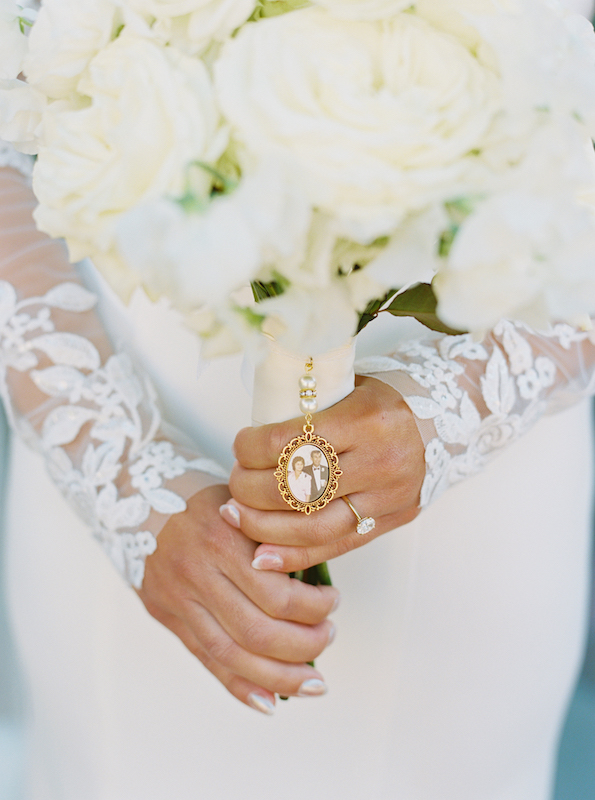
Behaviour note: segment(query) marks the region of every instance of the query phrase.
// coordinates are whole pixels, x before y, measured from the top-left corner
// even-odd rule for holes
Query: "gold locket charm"
[[[315,434],[311,415],[317,410],[316,387],[316,379],[311,373],[313,364],[311,359],[306,365],[306,374],[300,378],[300,408],[305,415],[304,433],[293,439],[285,446],[278,460],[278,467],[274,474],[277,479],[280,493],[287,504],[293,509],[309,514],[325,507],[334,497],[338,488],[338,480],[342,473],[337,454],[332,445],[324,438]]]

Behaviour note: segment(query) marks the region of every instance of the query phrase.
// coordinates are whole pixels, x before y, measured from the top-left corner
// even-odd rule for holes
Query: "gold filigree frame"
[[[279,457],[277,469],[274,474],[277,479],[280,493],[286,503],[293,509],[304,513],[308,515],[325,507],[334,497],[338,488],[338,480],[342,473],[339,464],[338,456],[332,445],[324,438],[314,433],[312,425],[306,424],[304,428],[304,434],[293,439],[286,445]],[[289,484],[289,474],[292,458],[298,449],[309,445],[315,447],[322,452],[327,461],[329,473],[326,487],[320,496],[315,501],[304,501],[297,498],[293,493]]]

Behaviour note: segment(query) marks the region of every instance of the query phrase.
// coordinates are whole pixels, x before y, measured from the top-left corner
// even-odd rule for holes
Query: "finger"
[[[229,487],[231,495],[241,503],[256,508],[264,510],[284,510],[288,508],[279,491],[279,485],[273,469],[248,469],[236,462],[230,476]]]
[[[336,588],[325,586],[311,586],[282,575],[258,575],[249,567],[254,557],[255,543],[235,530],[236,522],[232,517],[233,528],[220,524],[212,537],[213,543],[228,555],[224,558],[220,558],[215,578],[221,573],[227,578],[263,612],[273,618],[311,625],[322,622],[336,606],[339,593]],[[176,594],[172,597],[169,571],[164,576],[159,574],[149,556],[144,585],[150,587],[152,596],[160,598],[161,604],[176,613]],[[188,596],[195,597],[195,587],[200,586],[210,593],[211,581],[206,581],[200,569],[202,562],[185,562],[184,583]]]
[[[387,490],[385,513],[389,513],[418,496],[425,472],[425,462],[420,458],[418,468],[413,469],[409,450],[397,440],[392,447],[385,446],[381,452],[373,447],[365,447],[357,451],[339,452],[339,465],[343,473],[339,479],[339,488],[337,496],[350,495],[357,492],[372,491],[376,494],[383,489]],[[248,469],[236,462],[231,474],[229,486],[233,498],[243,505],[266,511],[277,510],[286,511],[288,507],[280,492],[278,481],[272,469]]]
[[[233,572],[231,564],[240,575],[243,569],[248,590],[259,582],[272,583],[257,578],[250,566],[255,548],[255,544],[221,522],[217,532],[216,544],[226,556],[205,570],[205,563],[201,560],[187,560],[183,572],[178,568],[176,584],[172,584],[169,570],[150,569],[144,584],[150,598],[160,607],[188,622],[187,613],[193,611],[196,604],[201,604],[217,621],[231,639],[250,652],[284,661],[307,662],[316,658],[329,643],[332,623],[318,619],[314,625],[272,618],[238,587],[234,578],[224,573]],[[314,604],[315,596],[311,595],[310,604]]]
[[[282,571],[257,574],[252,568],[244,566],[254,558],[251,552],[249,560],[234,563],[225,566],[225,573],[236,586],[270,617],[274,619],[291,621],[308,625],[315,625],[325,620],[338,606],[340,593],[334,586],[313,586],[291,578]]]
[[[215,583],[210,589],[210,612],[234,642],[250,653],[288,662],[300,663],[312,661],[320,655],[334,637],[334,625],[327,619],[315,625],[308,625],[272,618],[255,605],[229,580],[222,575],[222,580]]]
[[[390,396],[390,403],[394,406],[403,401],[395,390],[372,378],[357,378],[358,385],[352,393],[339,403],[314,415],[313,421],[317,433],[329,440],[337,452],[349,451],[358,440],[358,431],[369,426],[378,420],[378,412],[382,399]],[[242,466],[252,469],[270,469],[275,467],[280,453],[289,441],[302,433],[303,416],[285,422],[253,428],[244,428],[237,434],[234,444],[235,457]],[[350,420],[350,424],[345,424],[346,420]]]
[[[185,623],[173,615],[162,614],[159,621],[173,632],[187,648],[220,682],[237,700],[266,715],[274,715],[276,699],[274,694],[263,687],[245,679],[219,664],[207,654]]]
[[[365,535],[352,533],[329,545],[317,547],[296,547],[262,544],[255,550],[255,558],[251,566],[259,571],[277,571],[282,573],[297,572],[337,557],[366,544],[384,533],[411,522],[419,513],[419,508],[413,508],[406,512],[401,512],[381,518],[373,531]]]
[[[232,499],[228,504],[234,509],[235,523],[245,535],[255,542],[306,547],[311,547],[332,544],[347,535],[353,528],[353,515],[346,504],[336,499],[323,509],[308,516],[292,510],[282,511],[263,511],[243,505]],[[368,510],[374,497],[367,494],[363,496],[361,516],[372,516],[380,514],[377,509]]]
[[[226,669],[252,683],[263,687],[269,691],[284,696],[298,696],[302,693],[323,694],[326,690],[323,678],[319,671],[305,663],[292,663],[278,660],[249,652],[231,638],[212,615],[202,606],[197,603],[189,602],[184,610],[184,616],[188,626],[210,658]]]

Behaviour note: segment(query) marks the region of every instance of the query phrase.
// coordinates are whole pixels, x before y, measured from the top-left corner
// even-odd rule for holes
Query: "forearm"
[[[25,178],[9,168],[0,171],[0,301],[2,309],[0,332],[1,391],[13,426],[43,453],[54,481],[89,525],[127,579],[138,587],[142,581],[145,556],[156,548],[155,538],[171,514],[184,511],[187,499],[206,486],[225,481],[225,474],[212,462],[164,432],[154,390],[146,377],[138,373],[125,353],[115,353],[95,309],[95,297],[82,286],[75,267],[69,264],[63,245],[37,232],[31,215],[36,202]]]
[[[406,343],[388,357],[366,360],[358,365],[359,371],[389,384],[403,396],[413,413],[426,448],[426,476],[421,495],[421,507],[428,504],[451,485],[480,470],[494,454],[524,434],[543,414],[563,408],[594,392],[595,378],[595,346],[589,333],[576,330],[567,325],[558,325],[547,335],[534,332],[526,326],[503,320],[482,342],[476,342],[469,336],[453,337],[434,335]]]

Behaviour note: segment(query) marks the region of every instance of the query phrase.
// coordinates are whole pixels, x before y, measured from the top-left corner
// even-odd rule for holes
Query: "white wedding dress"
[[[459,358],[440,343],[424,348],[406,348],[390,359],[368,359],[362,367],[388,381],[399,373],[412,406],[423,407],[423,382],[440,374],[442,412],[427,410],[420,426],[428,443],[428,495],[468,474],[411,523],[330,564],[343,601],[335,617],[339,636],[317,662],[331,688],[327,697],[281,703],[274,718],[262,717],[232,699],[171,633],[151,618],[49,478],[40,455],[14,436],[7,512],[9,604],[28,692],[29,746],[26,800],[274,800],[314,796],[351,800],[541,800],[549,797],[558,733],[581,659],[587,603],[592,474],[589,403],[582,401],[554,416],[544,417],[476,475],[487,454],[502,442],[484,442],[509,430],[511,443],[551,403],[590,392],[594,346],[579,336],[571,343],[567,328],[545,343],[558,360],[554,374],[543,369],[541,339],[511,325],[487,343],[485,359],[473,343],[458,341]],[[125,310],[89,265],[86,284],[101,298],[101,315],[113,342],[153,379],[168,419],[201,445],[195,468],[211,469],[209,457],[230,468],[233,435],[250,421],[250,398],[241,381],[241,358],[227,358],[199,365],[197,344],[166,304],[153,305],[139,292]],[[8,388],[22,419],[15,424],[36,442],[40,427],[52,438],[60,426],[47,426],[52,401],[19,412],[18,370],[8,368]],[[448,419],[470,420],[455,375],[459,367],[476,399],[475,440],[466,448],[443,432]],[[391,319],[360,341],[366,356],[411,340],[412,329]],[[125,543],[121,560],[105,525],[99,536],[129,580],[139,579],[139,542]],[[15,341],[13,318],[3,320],[3,360],[31,351]],[[76,505],[83,506],[74,483],[62,480]],[[62,321],[70,332],[79,312],[63,312]],[[51,311],[42,323],[50,336],[54,319]],[[488,373],[503,352],[509,361]],[[22,269],[13,274],[15,283],[27,281]],[[442,455],[434,443],[443,430]],[[52,283],[59,286],[68,276],[56,275]]]

